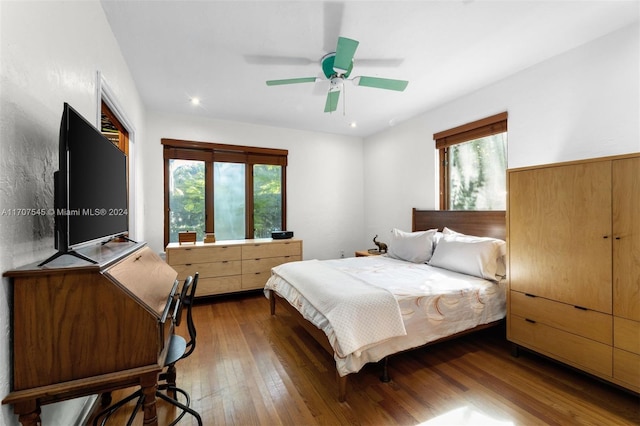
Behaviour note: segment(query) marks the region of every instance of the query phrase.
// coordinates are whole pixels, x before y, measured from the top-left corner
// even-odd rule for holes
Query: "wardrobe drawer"
[[[257,243],[244,245],[242,248],[242,259],[253,259],[269,257],[286,256],[294,255],[301,256],[301,240],[293,240],[288,241],[269,243]]]
[[[568,364],[606,376],[612,377],[612,347],[547,325],[539,322],[528,321],[524,318],[514,315],[509,315],[510,339],[516,343],[557,359]]]
[[[618,317],[614,317],[614,347],[640,355],[640,322]]]
[[[614,378],[625,383],[629,384],[632,389],[636,392],[640,392],[640,355],[614,348],[613,353],[613,374]]]
[[[200,246],[198,247],[182,247],[175,249],[167,250],[167,261],[170,265],[202,263],[235,260],[241,260],[241,246]]]
[[[562,330],[600,342],[612,346],[612,316],[596,311],[578,308],[574,306],[540,297],[532,297],[517,291],[510,291],[510,313],[525,318]]]

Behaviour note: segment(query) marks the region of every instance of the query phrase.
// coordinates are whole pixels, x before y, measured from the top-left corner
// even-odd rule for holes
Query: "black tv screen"
[[[89,242],[108,239],[128,232],[128,215],[127,166],[126,155],[70,106],[65,103],[60,136],[60,160],[61,196],[66,198],[66,250]]]

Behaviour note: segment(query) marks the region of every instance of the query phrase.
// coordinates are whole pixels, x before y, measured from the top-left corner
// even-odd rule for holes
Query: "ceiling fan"
[[[349,78],[353,67],[353,58],[357,49],[359,42],[355,40],[339,36],[336,51],[322,57],[320,62],[324,76],[330,81],[330,85],[326,100],[324,112],[334,112],[337,108],[339,97],[345,81],[351,81],[356,85],[396,91],[404,91],[409,81],[374,77],[360,76]],[[315,82],[322,79],[318,77],[304,77],[298,78],[265,81],[268,86],[272,86]]]

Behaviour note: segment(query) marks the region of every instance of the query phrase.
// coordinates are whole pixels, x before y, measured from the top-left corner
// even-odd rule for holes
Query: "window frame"
[[[449,147],[496,134],[500,133],[507,132],[507,128],[508,112],[502,112],[491,116],[436,133],[432,136],[435,142],[435,147],[439,152],[439,181],[440,201],[439,199],[440,210],[450,210],[449,195],[450,189],[449,185],[448,160]]]
[[[164,177],[164,245],[168,246],[170,235],[169,229],[170,225],[169,216],[170,209],[169,202],[170,160],[178,159],[204,161],[205,167],[205,232],[210,233],[215,232],[214,224],[213,169],[213,162],[228,162],[245,164],[245,192],[246,202],[245,227],[245,239],[253,239],[254,234],[253,207],[253,164],[278,165],[282,167],[281,183],[282,191],[282,229],[286,229],[286,168],[288,160],[288,150],[245,146],[164,138],[160,140],[163,147]]]

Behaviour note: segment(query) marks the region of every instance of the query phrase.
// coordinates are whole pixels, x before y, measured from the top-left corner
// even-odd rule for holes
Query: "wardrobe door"
[[[612,305],[611,274],[611,161],[592,162],[528,169],[509,173],[509,213],[510,281],[511,289],[610,314]]]
[[[613,307],[614,315],[637,321],[640,321],[640,157],[613,160],[613,292],[614,296]]]

